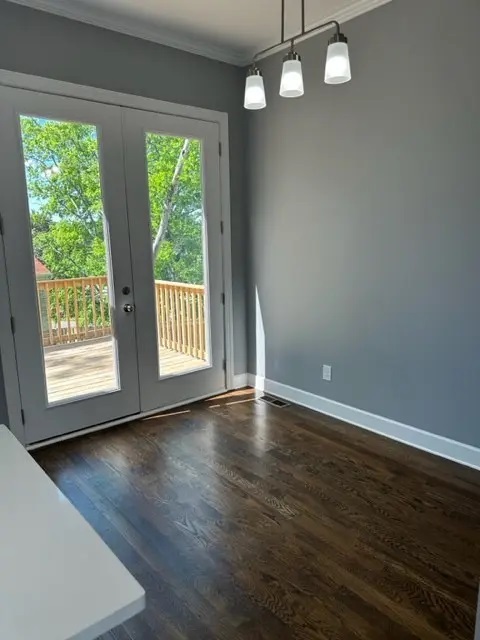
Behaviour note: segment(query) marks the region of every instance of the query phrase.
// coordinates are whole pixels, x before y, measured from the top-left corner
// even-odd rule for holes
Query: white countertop
[[[91,527],[57,488],[5,426],[0,425],[0,638],[7,640],[91,640],[140,612],[145,607],[145,592]]]

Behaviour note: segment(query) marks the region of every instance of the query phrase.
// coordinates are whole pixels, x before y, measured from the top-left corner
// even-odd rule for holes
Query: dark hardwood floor
[[[255,399],[250,389],[233,395],[201,403],[174,412],[52,446],[35,453],[35,458],[146,589],[148,603],[145,612],[104,636],[103,640],[203,640],[366,639],[370,640],[445,639],[473,640],[480,567],[480,473],[429,455],[327,417],[296,407],[277,409]]]

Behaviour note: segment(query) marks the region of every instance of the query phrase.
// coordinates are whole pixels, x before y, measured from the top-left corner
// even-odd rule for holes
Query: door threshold
[[[70,433],[40,441],[26,446],[27,451],[32,451],[57,443],[63,442],[68,440],[111,428],[131,421],[144,419],[166,411],[198,402],[227,392],[227,388],[223,388],[214,392],[193,398],[177,403],[145,412],[141,412],[126,416],[109,422],[75,431]]]

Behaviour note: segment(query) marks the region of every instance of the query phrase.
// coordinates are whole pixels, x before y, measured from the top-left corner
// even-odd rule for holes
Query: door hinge
[[[3,217],[0,213],[0,236],[3,236],[4,234],[4,228]]]
[[[219,156],[222,156],[222,144],[223,143],[219,142],[219,147],[218,145],[219,151]]]
[[[223,359],[223,364],[222,362],[223,368],[223,369],[225,372],[227,368],[227,364],[226,359]]]
[[[221,301],[224,306],[225,304],[225,293],[222,293],[221,296]]]
[[[25,414],[23,409],[21,409],[21,416],[22,424],[25,425]]]
[[[220,222],[220,226],[221,234],[225,233],[224,232],[224,222],[222,221]]]
[[[11,330],[12,334],[15,334],[15,320],[13,316],[10,317]]]

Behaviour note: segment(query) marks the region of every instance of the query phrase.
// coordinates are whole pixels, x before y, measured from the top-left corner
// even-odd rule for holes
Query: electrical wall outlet
[[[323,375],[323,380],[327,381],[331,381],[332,377],[332,367],[329,365],[323,365],[322,373]]]

